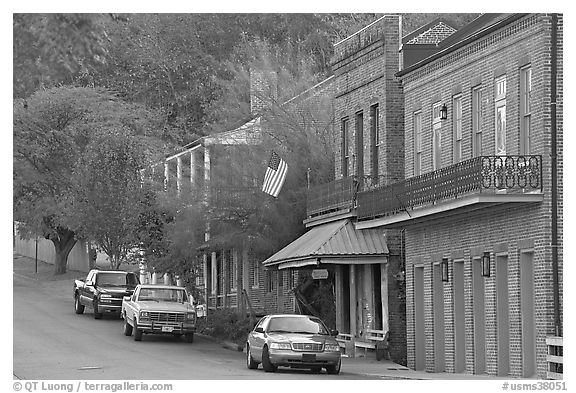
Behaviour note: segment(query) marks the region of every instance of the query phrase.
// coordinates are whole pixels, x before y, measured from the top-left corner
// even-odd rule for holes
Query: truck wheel
[[[264,346],[262,354],[262,363],[263,369],[267,372],[274,372],[277,370],[277,366],[275,366],[270,362],[269,355],[269,351],[267,346]]]
[[[189,333],[184,335],[184,341],[187,343],[193,343],[194,341],[194,333]]]
[[[138,329],[135,325],[133,328],[134,336],[134,340],[137,341],[141,341],[142,339],[142,330]]]
[[[98,312],[98,302],[94,302],[93,309],[94,307],[94,319],[102,319],[103,314]]]
[[[77,293],[75,296],[75,313],[78,314],[83,314],[85,306],[80,303],[79,296]]]
[[[128,322],[126,318],[124,318],[123,327],[123,332],[125,336],[131,336],[132,334],[133,329],[131,325]]]

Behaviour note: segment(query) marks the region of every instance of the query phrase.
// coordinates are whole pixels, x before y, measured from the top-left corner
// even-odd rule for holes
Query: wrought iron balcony
[[[357,196],[357,220],[368,220],[399,213],[425,207],[475,194],[510,195],[515,195],[531,193],[535,191],[542,191],[542,157],[538,155],[528,156],[485,156],[477,157],[396,183],[359,192]]]
[[[356,196],[358,191],[367,189],[377,186],[378,182],[383,180],[384,176],[380,176],[377,178],[368,175],[363,177],[352,176],[336,180],[335,181],[314,186],[309,189],[307,195],[307,213],[308,217],[314,217],[338,211],[349,211],[356,207]]]

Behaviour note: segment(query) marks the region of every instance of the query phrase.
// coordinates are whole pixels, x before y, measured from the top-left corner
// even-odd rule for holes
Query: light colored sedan
[[[276,314],[263,317],[248,336],[246,348],[246,360],[248,369],[256,369],[261,362],[265,372],[275,372],[279,366],[295,368],[308,368],[318,373],[324,367],[329,374],[339,374],[341,365],[341,356],[339,344],[334,337],[338,335],[338,331],[330,331],[318,317],[292,314]]]

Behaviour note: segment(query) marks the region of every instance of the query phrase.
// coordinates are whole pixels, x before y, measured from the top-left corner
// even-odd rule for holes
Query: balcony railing
[[[308,191],[307,196],[307,213],[308,217],[312,217],[337,211],[356,208],[356,196],[359,191],[376,187],[383,182],[384,176],[382,175],[377,177],[366,175],[361,177],[355,176],[351,176],[311,187]]]
[[[438,202],[478,193],[524,193],[538,190],[542,191],[542,156],[532,155],[530,156],[485,156],[477,157],[396,183],[359,192],[357,198],[357,216],[359,220],[366,220],[424,206],[434,205]]]

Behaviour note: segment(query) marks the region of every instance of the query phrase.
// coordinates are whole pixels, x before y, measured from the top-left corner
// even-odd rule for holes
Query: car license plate
[[[162,332],[172,332],[174,328],[171,326],[163,326],[162,328]]]
[[[312,362],[316,361],[316,355],[314,354],[302,354],[302,361],[307,362]]]

